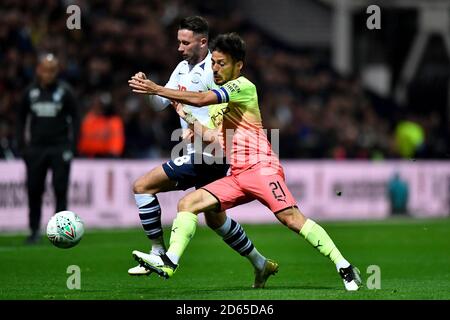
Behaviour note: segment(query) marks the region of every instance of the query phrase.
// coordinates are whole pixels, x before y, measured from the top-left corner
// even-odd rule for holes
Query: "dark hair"
[[[191,16],[185,18],[180,21],[179,25],[178,30],[185,29],[192,31],[194,34],[198,34],[205,35],[208,39],[209,31],[209,26],[207,20],[200,16]]]
[[[233,32],[234,33],[222,34],[215,38],[211,45],[211,51],[218,51],[230,55],[235,62],[240,61],[244,62],[246,50],[245,46],[245,42],[243,40],[238,34]]]

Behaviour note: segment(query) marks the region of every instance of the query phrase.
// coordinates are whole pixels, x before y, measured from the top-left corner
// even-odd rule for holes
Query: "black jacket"
[[[53,146],[57,145],[69,147],[75,152],[80,123],[79,114],[75,97],[69,85],[62,81],[58,81],[46,88],[43,88],[36,82],[29,86],[24,93],[21,104],[18,109],[17,130],[17,139],[19,151],[23,151],[24,147],[29,145],[38,147]],[[30,120],[29,126],[26,126],[28,117]],[[29,131],[27,135],[25,130]]]

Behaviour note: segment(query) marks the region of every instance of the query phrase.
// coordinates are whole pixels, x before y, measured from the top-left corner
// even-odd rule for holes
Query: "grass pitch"
[[[180,267],[172,279],[164,280],[156,276],[132,277],[127,274],[127,269],[136,265],[130,253],[134,249],[148,251],[148,241],[141,229],[112,230],[87,230],[83,239],[78,246],[70,249],[59,249],[52,246],[45,238],[39,246],[23,246],[24,236],[0,235],[0,299],[38,299],[42,300],[79,299],[131,299],[135,300],[148,299],[238,300],[245,299],[281,300],[328,299],[450,299],[450,219],[422,220],[396,218],[385,221],[320,223],[331,236],[345,257],[360,269],[363,277],[364,288],[357,292],[346,292],[333,264],[314,249],[302,238],[281,225],[244,225],[245,230],[261,253],[279,262],[280,270],[277,275],[269,279],[264,290],[252,290],[253,270],[249,262],[229,248],[215,233],[205,227],[199,227],[181,261]],[[81,290],[69,290],[66,284],[70,275],[66,269],[71,265],[78,265],[81,271]],[[371,290],[367,288],[367,280],[373,273],[367,273],[368,267],[374,265],[380,268],[381,289]],[[170,229],[165,227],[165,235],[168,240]]]

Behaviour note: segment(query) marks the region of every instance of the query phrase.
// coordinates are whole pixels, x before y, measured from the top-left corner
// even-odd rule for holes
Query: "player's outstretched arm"
[[[153,110],[158,112],[164,110],[170,103],[170,101],[165,98],[161,97],[157,95],[147,95],[149,103]],[[144,72],[138,72],[133,76],[144,80],[148,79],[147,78]]]
[[[216,94],[212,91],[202,92],[180,91],[166,88],[158,85],[152,81],[148,79],[143,79],[135,75],[128,82],[133,92],[143,94],[152,94],[161,96],[166,98],[172,100],[198,107],[205,106],[218,103],[218,99]]]

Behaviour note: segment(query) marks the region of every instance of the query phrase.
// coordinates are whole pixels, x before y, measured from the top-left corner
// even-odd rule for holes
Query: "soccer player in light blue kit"
[[[157,193],[175,190],[185,190],[192,187],[199,188],[226,175],[229,167],[224,159],[221,164],[205,159],[213,155],[203,152],[201,164],[194,164],[194,155],[196,151],[192,143],[187,145],[187,154],[162,164],[141,177],[134,184],[133,189],[141,223],[146,234],[152,243],[151,253],[158,255],[165,254],[166,250],[161,223],[161,209],[157,197]],[[179,26],[178,33],[179,51],[185,59],[178,64],[165,87],[176,90],[201,92],[216,88],[211,65],[211,54],[208,49],[208,24],[202,17],[194,16],[183,19]],[[275,274],[278,270],[278,264],[260,254],[239,224],[226,215],[224,211],[213,210],[205,213],[205,219],[208,226],[214,230],[233,249],[243,256],[247,257],[253,266],[255,271],[254,288],[263,288],[269,276]],[[184,108],[204,124],[210,121],[208,107],[196,108],[185,104]],[[149,99],[154,108],[161,110],[171,104],[171,100],[150,94]],[[151,271],[139,265],[128,270],[129,275],[148,275]],[[180,118],[182,128],[189,130],[187,122]],[[145,73],[139,72],[135,76],[146,80]]]

